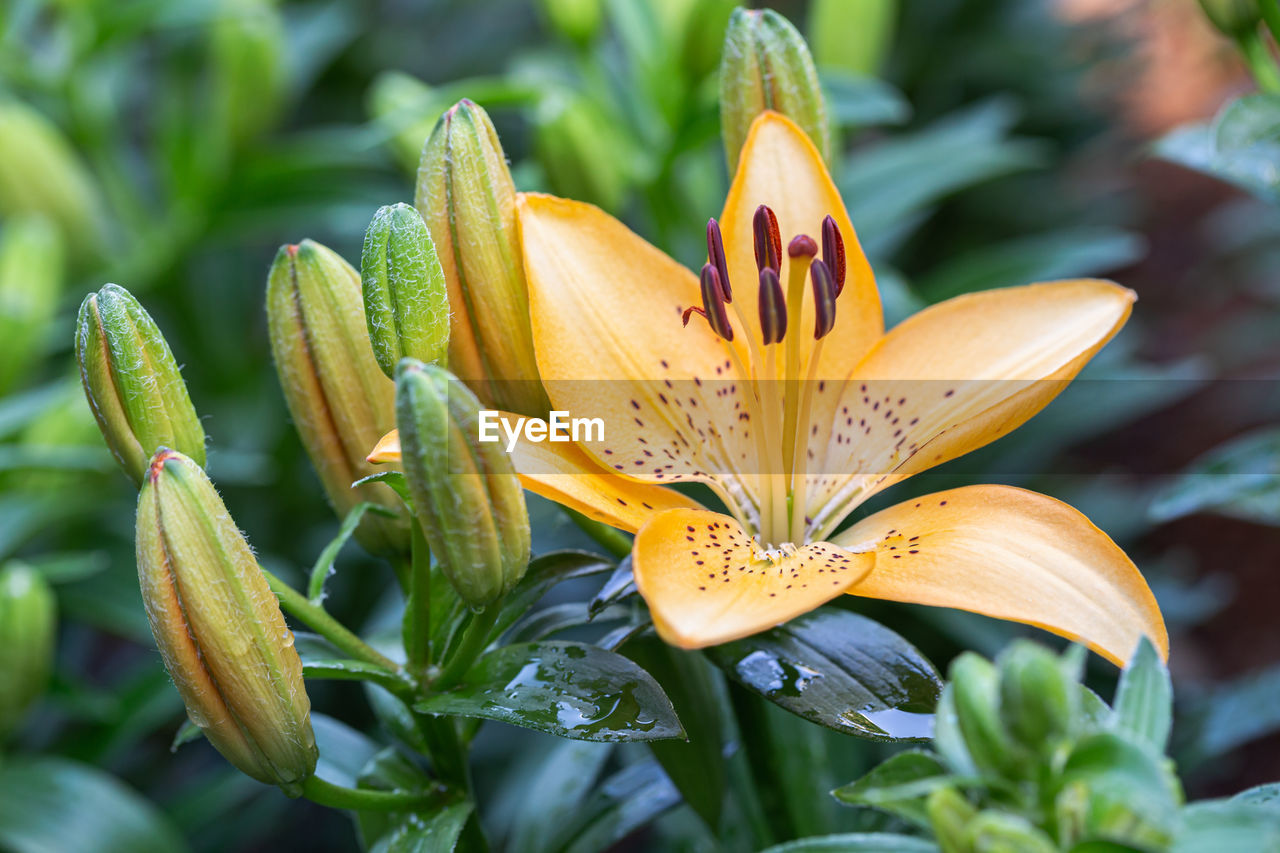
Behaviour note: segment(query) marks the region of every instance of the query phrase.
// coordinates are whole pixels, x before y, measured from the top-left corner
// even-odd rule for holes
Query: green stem
[[[322,606],[314,603],[263,567],[262,571],[272,591],[278,598],[283,609],[304,623],[352,658],[380,666],[395,672],[402,671],[400,666],[374,649],[330,615]]]
[[[407,599],[402,631],[407,658],[413,671],[419,675],[425,673],[432,663],[431,622],[430,616],[431,602],[430,590],[431,582],[430,550],[420,525],[415,518],[412,522],[412,555]]]
[[[1263,20],[1275,39],[1280,42],[1280,3],[1275,0],[1259,0],[1259,9]]]
[[[632,547],[632,539],[619,530],[566,507],[565,511],[573,522],[594,541],[606,549],[609,554],[620,559],[630,554]]]
[[[315,803],[332,808],[361,811],[424,811],[445,805],[449,799],[449,791],[443,785],[424,792],[388,791],[348,788],[333,784],[313,775],[302,784],[302,795]]]
[[[1258,29],[1254,28],[1241,32],[1236,38],[1238,47],[1245,59],[1255,80],[1262,91],[1269,93],[1280,93],[1280,72],[1277,68],[1270,50]]]
[[[455,685],[466,673],[483,652],[489,643],[489,635],[500,614],[502,599],[487,606],[483,611],[473,614],[455,651],[437,678],[431,683],[432,691],[443,691]]]
[[[472,790],[472,783],[467,752],[459,735],[454,718],[446,716],[437,716],[426,714],[418,715],[419,727],[425,739],[432,766],[438,777],[453,786],[470,794]]]

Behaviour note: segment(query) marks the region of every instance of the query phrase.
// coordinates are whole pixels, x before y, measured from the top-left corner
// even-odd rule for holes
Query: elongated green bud
[[[255,779],[280,786],[288,795],[298,796],[302,782],[314,772],[317,756],[301,662],[279,606],[245,538],[237,529],[214,487],[200,467],[178,452],[161,448],[151,462],[137,505],[136,550],[140,585],[151,629],[166,667],[187,708],[189,718],[233,765]]]
[[[975,807],[954,787],[946,786],[937,789],[931,793],[926,801],[926,812],[935,836],[942,853],[970,853],[965,841],[968,824],[977,814]]]
[[[66,238],[74,238],[71,249],[92,251],[101,247],[101,220],[98,189],[83,163],[59,129],[36,110],[16,100],[0,97],[0,216],[28,213],[44,214],[57,223]]]
[[[449,306],[444,277],[431,237],[418,211],[405,203],[379,208],[367,230],[363,249],[361,270],[365,316],[370,340],[379,365],[388,378],[394,378],[397,364],[403,357],[411,357],[427,363],[438,363],[446,354],[449,336]]]
[[[1010,646],[998,659],[1000,686],[999,716],[1005,730],[1024,747],[1041,754],[1050,753],[1075,727],[1079,703],[1079,691],[1077,683],[1067,678],[1059,658],[1047,648],[1028,641],[1019,641]]]
[[[23,564],[14,562],[0,568],[0,738],[13,729],[31,704],[42,695],[48,683],[52,668],[56,633],[56,606],[54,596],[46,581],[37,571]]]
[[[814,62],[802,36],[786,18],[771,10],[751,10],[739,8],[730,17],[724,44],[720,72],[720,97],[722,132],[730,173],[736,170],[739,154],[754,120],[762,111],[771,110],[786,114],[807,133],[825,159],[830,151],[828,117]]]
[[[989,661],[973,653],[963,653],[952,662],[948,674],[948,689],[952,694],[957,722],[971,756],[980,770],[998,776],[1017,776],[1019,770],[1027,769],[1015,753],[1015,746],[1002,728],[998,710],[999,686],[997,671]]]
[[[397,412],[404,473],[414,500],[414,509],[433,553],[458,594],[473,607],[484,607],[501,597],[524,576],[530,553],[530,528],[522,490],[510,460],[499,442],[479,442],[479,402],[469,389],[442,368],[407,359],[399,367],[397,375]]]
[[[268,327],[275,364],[293,421],[333,508],[342,517],[360,502],[370,501],[397,512],[403,510],[400,500],[390,488],[376,482],[352,489],[352,483],[375,472],[365,455],[395,424],[394,383],[381,372],[368,339],[359,274],[332,250],[306,239],[301,244],[281,247],[270,271],[267,290]],[[366,514],[355,534],[368,550],[381,555],[408,554],[410,537],[407,519],[392,519]]]
[[[62,285],[63,265],[63,246],[57,230],[44,216],[26,215],[9,219],[0,235],[0,397],[21,383],[40,350],[39,346],[54,315]]]
[[[109,449],[135,484],[141,485],[151,457],[160,446],[175,448],[203,466],[205,462],[205,434],[171,350],[154,321],[130,293],[117,285],[108,284],[86,298],[79,311],[76,347],[85,394]]]
[[[550,406],[539,378],[534,354],[527,288],[517,230],[515,189],[498,136],[487,114],[477,105],[464,99],[444,113],[424,147],[418,173],[415,203],[429,229],[446,278],[451,312],[449,368],[487,404],[531,416],[545,416]]]

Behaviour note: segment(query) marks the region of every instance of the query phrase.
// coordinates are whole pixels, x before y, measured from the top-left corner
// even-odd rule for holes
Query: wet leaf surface
[[[517,644],[498,649],[482,657],[457,687],[429,697],[414,707],[419,712],[465,716],[494,720],[574,739],[597,741],[651,741],[685,736],[669,699],[650,675],[626,657],[593,646],[567,642]]]

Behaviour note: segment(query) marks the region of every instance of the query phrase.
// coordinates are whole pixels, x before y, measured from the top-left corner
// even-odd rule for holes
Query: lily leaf
[[[680,802],[680,795],[658,765],[650,760],[628,766],[602,782],[597,792],[584,803],[573,828],[572,841],[563,848],[568,853],[589,853],[610,848],[613,844]]]
[[[613,604],[635,593],[636,589],[630,555],[621,561],[613,573],[590,603],[588,607],[588,612],[592,618]]]
[[[933,714],[942,686],[938,672],[926,658],[903,638],[871,619],[839,608],[825,607],[793,620],[778,628],[711,649],[711,657],[738,683],[787,710],[834,730],[875,740],[926,740],[932,735]]]
[[[1280,95],[1257,94],[1240,98],[1227,105],[1211,124],[1179,128],[1158,141],[1154,151],[1159,157],[1234,184],[1270,202],[1280,202],[1280,174],[1275,165],[1280,159]]]
[[[1117,689],[1114,707],[1114,724],[1117,730],[1133,739],[1151,746],[1159,755],[1164,753],[1172,723],[1172,687],[1168,671],[1149,641],[1144,637],[1139,644],[1139,648],[1122,673]]]
[[[508,629],[554,585],[567,580],[594,575],[614,569],[613,563],[597,554],[583,551],[563,550],[539,556],[531,561],[524,577],[504,601],[501,613],[492,632],[493,637],[499,636]]]
[[[653,678],[636,664],[621,655],[588,645],[566,642],[516,644],[493,650],[480,659],[457,687],[428,697],[414,706],[417,712],[453,715],[495,720],[574,739],[597,741],[650,741],[685,736],[669,698]]]
[[[934,754],[925,751],[909,750],[895,755],[855,782],[837,789],[831,793],[840,802],[850,805],[876,807],[922,826],[929,826],[930,822],[925,809],[925,799],[937,787],[954,779]]]
[[[768,848],[764,853],[938,853],[939,849],[933,842],[923,838],[892,833],[845,833],[807,838],[785,843]]]
[[[1273,427],[1248,434],[1225,443],[1192,463],[1190,467],[1156,497],[1149,512],[1156,521],[1166,521],[1203,511],[1210,511],[1261,523],[1280,525],[1280,430]]]

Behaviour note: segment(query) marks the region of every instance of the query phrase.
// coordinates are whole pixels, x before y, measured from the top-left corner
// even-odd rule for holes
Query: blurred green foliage
[[[0,766],[0,845],[175,850],[245,849],[355,837],[341,815],[287,800],[230,770],[204,744],[170,748],[183,710],[154,653],[137,589],[132,550],[133,489],[111,464],[73,374],[71,348],[75,307],[85,293],[115,280],[143,298],[170,342],[211,438],[210,470],[266,566],[295,582],[338,527],[290,425],[271,366],[263,308],[266,271],[277,245],[315,237],[355,262],[364,228],[377,206],[410,199],[418,153],[440,114],[462,96],[493,114],[520,190],[548,190],[600,204],[680,260],[697,267],[706,217],[718,215],[728,181],[716,104],[721,39],[734,3],[717,0],[516,0],[401,2],[224,0],[12,1],[0,10],[0,562],[20,557],[56,587],[60,617],[57,672],[46,696],[9,743],[16,756]],[[813,44],[834,135],[832,168],[878,277],[890,323],[925,304],[965,292],[1046,278],[1114,273],[1145,257],[1138,201],[1106,180],[1077,180],[1082,163],[1112,174],[1136,147],[1099,147],[1110,118],[1081,92],[1088,61],[1126,48],[1107,29],[1066,25],[1048,4],[997,0],[850,2],[777,3]],[[484,818],[489,835],[508,850],[599,850],[646,824],[653,844],[672,849],[742,849],[801,836],[885,829],[884,820],[841,808],[823,792],[870,768],[891,749],[837,734],[766,704],[698,659],[652,650],[635,652],[671,691],[682,718],[724,738],[675,755],[637,745],[587,744],[488,726],[478,748],[477,782],[496,805]],[[1138,477],[1063,477],[1053,471],[1092,470],[1077,445],[1143,422],[1194,393],[1213,368],[1196,361],[1146,362],[1168,331],[1140,318],[1084,376],[1087,380],[1016,435],[915,485],[932,490],[983,476],[1055,493],[1102,522],[1147,571],[1177,633],[1195,627],[1229,591],[1194,579],[1221,567],[1197,564],[1189,577],[1151,534],[1154,522],[1210,507],[1274,524],[1273,433],[1223,449],[1161,495]],[[1232,103],[1212,125],[1181,130],[1158,145],[1160,155],[1225,178],[1275,202],[1277,108],[1268,94]],[[397,720],[371,686],[369,715],[354,684],[324,683],[314,687],[315,706],[338,711],[315,720],[322,761],[352,780],[394,777]],[[1175,721],[1174,750],[1204,761],[1279,727],[1272,672],[1224,688],[1193,690],[1187,716]],[[904,635],[939,666],[965,648],[992,655],[1022,629],[959,613],[859,602],[855,607]],[[1275,216],[1245,202],[1218,215],[1208,266],[1229,259],[1249,282],[1277,266]],[[347,547],[328,588],[333,611],[375,637],[393,611],[386,568]],[[533,501],[534,552],[592,545],[555,509]],[[580,607],[599,585],[579,576],[543,609]],[[690,795],[717,754],[725,757],[718,799]],[[771,779],[769,802],[760,802],[751,777]],[[738,710],[742,728],[715,715],[725,704]],[[1276,327],[1273,286],[1262,330]],[[387,830],[361,823],[362,839]],[[601,606],[630,607],[624,594]]]

